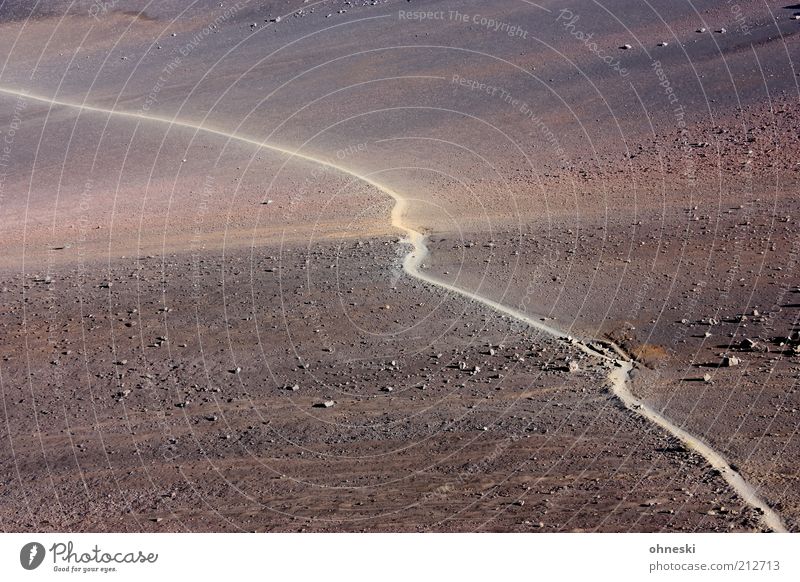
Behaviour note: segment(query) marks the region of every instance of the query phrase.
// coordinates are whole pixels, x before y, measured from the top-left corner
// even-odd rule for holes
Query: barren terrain
[[[0,2],[0,388],[4,420],[0,444],[0,527],[7,531],[795,531],[800,527],[799,451],[800,307],[796,195],[800,170],[796,65],[800,7],[770,2],[677,2],[666,8],[623,0],[566,8],[556,2],[383,1],[267,2],[60,2]]]

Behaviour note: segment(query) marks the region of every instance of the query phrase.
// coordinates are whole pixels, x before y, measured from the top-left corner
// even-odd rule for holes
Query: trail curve
[[[55,106],[190,129],[222,137],[279,153],[330,169],[358,180],[391,197],[395,203],[391,212],[391,225],[405,234],[405,239],[410,248],[403,261],[403,269],[406,274],[425,283],[457,294],[481,304],[578,348],[588,355],[606,361],[611,367],[608,378],[612,392],[626,408],[661,428],[683,443],[687,448],[702,456],[711,467],[716,469],[734,491],[750,506],[760,513],[763,526],[775,532],[787,532],[780,516],[730,464],[722,455],[702,440],[680,427],[636,397],[629,389],[629,373],[635,365],[615,344],[606,342],[609,351],[598,349],[599,340],[586,339],[580,340],[568,337],[561,331],[529,315],[488,298],[440,280],[422,271],[422,263],[429,254],[424,235],[405,224],[404,219],[409,206],[409,200],[389,187],[343,166],[285,147],[214,127],[161,116],[105,108],[55,99],[25,91],[0,87],[0,94],[36,101]]]

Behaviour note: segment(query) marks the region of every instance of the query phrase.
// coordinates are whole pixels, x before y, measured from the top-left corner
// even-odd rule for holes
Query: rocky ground
[[[458,238],[432,237],[429,272],[541,317],[578,335],[613,338],[645,366],[633,382],[634,393],[722,452],[789,519],[797,523],[800,507],[794,459],[798,453],[797,429],[800,412],[800,321],[796,229],[791,215],[795,200],[788,199],[751,201],[719,208],[690,207],[666,214],[616,212],[601,228],[594,221],[573,221],[548,225],[527,224],[524,231],[499,230],[492,233],[470,233]]]
[[[247,252],[136,258],[109,266],[80,264],[43,275],[3,276],[1,377],[8,455],[4,455],[0,513],[4,530],[91,531],[709,531],[754,529],[759,520],[699,458],[619,405],[606,388],[606,365],[476,305],[424,286],[398,273],[398,258],[405,248],[392,239],[297,248],[263,248]]]
[[[638,361],[631,388],[641,399],[724,454],[795,531],[800,527],[798,472],[798,255],[796,194],[800,181],[795,49],[800,29],[797,6],[703,0],[660,7],[632,0],[585,3],[567,10],[557,2],[443,0],[358,2],[162,2],[123,8],[115,2],[0,3],[0,211],[0,388],[4,407],[0,443],[0,529],[11,531],[751,531],[759,519],[701,459],[621,405],[609,392],[604,364],[480,306],[403,276],[389,189],[409,202],[403,223],[429,235],[425,272],[540,318],[574,336],[614,339]]]

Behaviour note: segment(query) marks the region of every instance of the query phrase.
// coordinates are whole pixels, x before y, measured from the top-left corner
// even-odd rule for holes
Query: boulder
[[[722,361],[722,367],[732,367],[737,366],[741,363],[738,357],[732,356],[725,356]]]

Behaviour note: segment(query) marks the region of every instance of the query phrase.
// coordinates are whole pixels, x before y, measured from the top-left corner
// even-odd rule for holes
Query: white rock
[[[722,361],[722,367],[732,367],[737,366],[741,363],[738,357],[732,356],[725,356]]]

